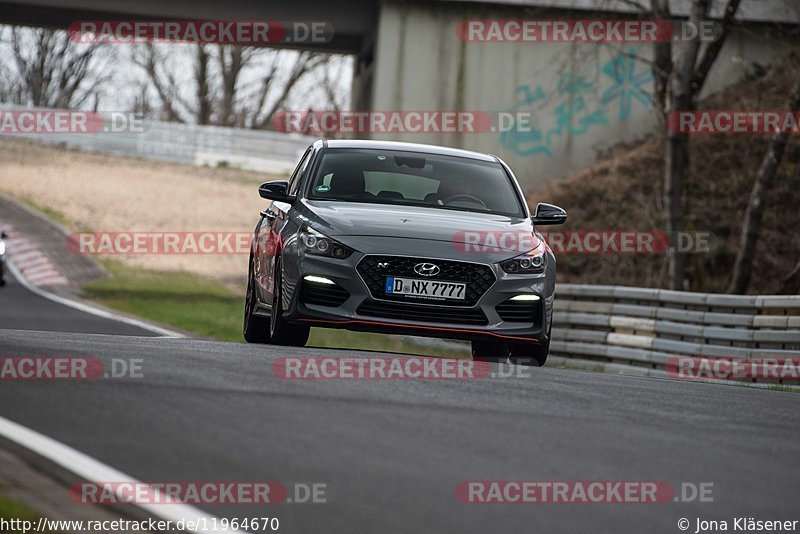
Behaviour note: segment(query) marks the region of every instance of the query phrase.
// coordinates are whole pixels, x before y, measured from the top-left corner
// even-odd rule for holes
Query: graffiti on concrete
[[[500,145],[520,156],[530,156],[541,153],[551,158],[554,144],[557,140],[569,136],[581,136],[594,126],[608,125],[611,105],[617,103],[619,121],[628,120],[635,100],[648,107],[651,103],[651,95],[645,88],[652,80],[652,71],[638,63],[632,51],[618,55],[601,67],[601,72],[604,76],[602,86],[597,88],[594,83],[574,73],[565,73],[560,76],[554,92],[548,96],[541,84],[533,88],[526,84],[516,88],[515,103],[510,112],[515,115],[521,112],[539,110],[532,116],[536,119],[530,128],[515,128],[500,133]],[[593,97],[593,91],[604,88],[600,98]],[[548,106],[551,101],[556,104]]]

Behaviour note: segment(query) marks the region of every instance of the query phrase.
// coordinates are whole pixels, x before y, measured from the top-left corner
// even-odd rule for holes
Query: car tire
[[[547,341],[539,344],[523,343],[517,343],[511,344],[510,352],[510,360],[512,364],[540,367],[544,366],[548,357],[550,341],[550,329],[548,329]]]
[[[473,340],[471,343],[471,349],[473,360],[480,361],[498,363],[504,363],[508,361],[510,351],[508,343],[495,341],[483,340]]]
[[[282,270],[280,257],[278,257],[275,264],[274,277],[273,302],[270,319],[270,343],[278,345],[303,347],[307,343],[310,333],[310,327],[288,323],[283,317],[282,302]]]
[[[245,303],[243,327],[243,336],[246,342],[251,343],[268,343],[270,340],[270,326],[268,318],[259,316],[253,314],[256,302],[255,285],[253,278],[252,259],[248,271],[248,278],[247,291],[245,297]]]

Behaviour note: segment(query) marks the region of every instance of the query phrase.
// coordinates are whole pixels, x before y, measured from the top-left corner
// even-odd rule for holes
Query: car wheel
[[[550,329],[548,329],[548,339],[543,344],[517,343],[511,345],[510,362],[518,365],[536,366],[540,367],[544,366],[549,353],[550,337]]]
[[[471,343],[471,351],[474,360],[487,362],[502,363],[507,362],[509,355],[509,344],[504,342],[481,340],[473,340]]]
[[[310,332],[310,327],[301,325],[297,325],[286,322],[283,317],[282,302],[282,273],[280,256],[278,257],[275,265],[274,278],[273,301],[270,319],[270,329],[271,343],[279,345],[300,347],[305,345],[308,340]]]
[[[256,306],[256,301],[255,286],[253,278],[252,261],[248,270],[248,280],[244,311],[243,332],[244,339],[249,343],[268,343],[270,340],[270,327],[268,318],[259,316],[253,314]]]

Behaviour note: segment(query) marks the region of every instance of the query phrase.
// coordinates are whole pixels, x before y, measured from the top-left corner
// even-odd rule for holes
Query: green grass
[[[0,495],[0,519],[4,519],[8,521],[15,519],[25,521],[29,521],[35,524],[39,519],[39,515],[32,509],[16,500]],[[23,531],[9,527],[9,530],[4,530],[1,532],[7,532],[14,533]]]
[[[235,293],[221,283],[191,274],[160,272],[128,267],[112,260],[102,260],[103,264],[109,273],[110,277],[85,284],[83,288],[89,298],[107,307],[202,336],[225,341],[242,342],[243,296]],[[333,348],[369,350],[437,356],[466,356],[468,351],[448,348],[441,349],[410,342],[406,336],[372,334],[337,330],[313,328],[308,346]]]
[[[242,341],[241,324],[244,300],[220,283],[189,274],[160,272],[128,267],[113,261],[102,261],[109,274],[108,278],[91,282],[82,286],[89,298],[111,308],[166,325],[195,333],[205,337],[228,341]]]
[[[788,385],[782,385],[778,384],[767,387],[768,390],[774,391],[787,392],[796,393],[800,393],[800,389],[796,386]]]
[[[35,529],[41,515],[26,505],[20,502],[2,495],[0,495],[0,519],[10,520],[17,519],[21,521],[30,521]],[[2,530],[0,532],[17,533],[22,533],[23,530],[14,528],[9,525],[8,530]],[[37,534],[49,534],[53,531],[43,530]],[[28,533],[32,532],[29,529]]]

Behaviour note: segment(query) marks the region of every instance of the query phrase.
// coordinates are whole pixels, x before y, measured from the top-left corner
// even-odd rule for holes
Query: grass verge
[[[39,520],[39,515],[32,509],[26,505],[10,498],[0,495],[0,519],[11,522],[11,520],[28,521],[35,525]],[[17,522],[9,523],[8,529],[0,530],[0,532],[17,533],[22,533],[25,531],[14,526],[19,526]],[[39,534],[47,534],[47,532],[43,532]]]
[[[35,511],[18,501],[14,500],[0,494],[0,517],[7,520],[12,519],[29,520],[27,521],[38,520],[38,516]]]
[[[241,326],[242,300],[222,284],[192,274],[153,271],[129,267],[115,261],[103,260],[102,264],[108,271],[109,277],[87,283],[82,287],[89,298],[110,308],[206,337],[228,341],[241,341]]]

